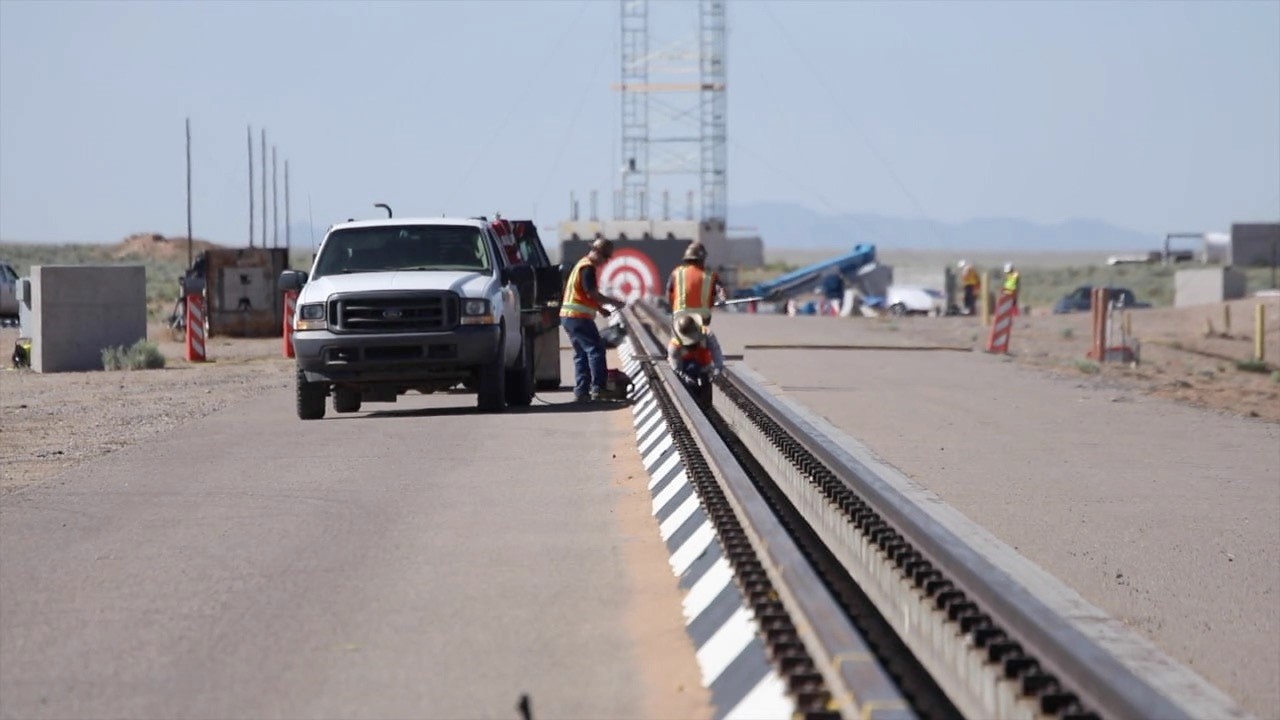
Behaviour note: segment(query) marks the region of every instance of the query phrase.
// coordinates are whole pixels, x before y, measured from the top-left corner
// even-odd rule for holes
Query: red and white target
[[[627,302],[660,295],[663,289],[660,282],[658,268],[648,256],[640,251],[629,248],[619,248],[601,270],[600,284],[603,290]]]

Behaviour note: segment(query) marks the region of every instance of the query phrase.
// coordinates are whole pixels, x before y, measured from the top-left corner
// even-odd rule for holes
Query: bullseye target
[[[600,283],[603,290],[627,302],[631,302],[642,298],[660,295],[662,291],[658,268],[648,256],[642,252],[628,248],[616,249],[611,259],[602,267]]]

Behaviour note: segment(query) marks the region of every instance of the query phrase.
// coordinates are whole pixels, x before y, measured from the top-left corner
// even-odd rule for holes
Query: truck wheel
[[[357,412],[361,409],[362,399],[361,395],[358,391],[347,388],[335,388],[333,394],[333,408],[336,413],[352,413]]]
[[[504,365],[503,338],[500,334],[500,341],[494,358],[480,368],[477,384],[477,407],[482,412],[500,412],[505,409],[506,401],[506,380],[507,374]]]
[[[533,401],[534,389],[533,345],[531,339],[525,336],[522,342],[521,356],[515,369],[507,371],[506,386],[506,400],[508,405],[515,407],[522,407],[527,406]]]
[[[296,411],[300,420],[314,420],[323,418],[325,414],[325,407],[326,389],[323,383],[307,382],[302,369],[297,369],[296,374]]]

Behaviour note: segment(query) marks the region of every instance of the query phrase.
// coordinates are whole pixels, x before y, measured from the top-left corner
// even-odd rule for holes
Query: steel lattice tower
[[[676,43],[655,51],[650,46],[651,19],[647,0],[621,0],[621,84],[615,88],[621,90],[622,188],[614,215],[622,220],[653,218],[651,178],[656,175],[683,176],[699,194],[698,220],[724,222],[727,213],[726,90],[726,0],[699,0],[697,41]],[[668,212],[665,193],[672,188],[664,187],[663,216]]]
[[[623,163],[622,174],[622,206],[615,211],[621,219],[633,219],[643,216],[643,203],[646,198],[649,184],[649,166],[648,147],[649,135],[648,94],[642,88],[648,88],[648,0],[621,0],[621,143]]]
[[[727,215],[727,158],[726,35],[726,17],[725,0],[701,0],[699,4],[700,96],[701,122],[700,133],[701,217],[702,221],[717,220],[723,223]]]

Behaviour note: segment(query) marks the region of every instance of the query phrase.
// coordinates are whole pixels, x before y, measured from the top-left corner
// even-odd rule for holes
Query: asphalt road
[[[231,407],[145,444],[130,447],[31,488],[0,498],[0,715],[7,718],[74,717],[184,718],[361,717],[516,718],[520,694],[530,693],[535,717],[704,716],[693,652],[682,630],[679,599],[648,504],[628,410],[581,412],[568,405],[493,416],[476,414],[473,395],[434,396],[369,407],[387,410],[302,423],[294,418],[291,393],[278,392]],[[551,393],[549,402],[567,403],[569,393]]]
[[[1055,378],[982,354],[949,352],[748,350],[744,361],[793,400],[817,412],[1115,618],[1121,620],[1264,719],[1280,715],[1280,426],[1191,408],[1082,380]],[[839,342],[843,332],[806,332],[800,323],[782,333],[738,315],[715,321],[728,352],[754,342]]]

